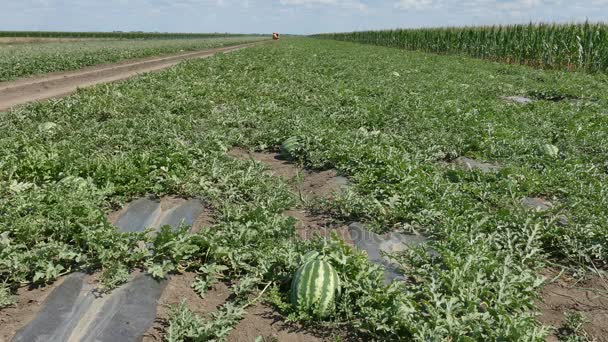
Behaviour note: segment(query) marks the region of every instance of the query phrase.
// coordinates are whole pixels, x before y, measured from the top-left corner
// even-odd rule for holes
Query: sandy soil
[[[80,88],[125,79],[143,73],[155,71],[170,67],[184,60],[198,58],[207,58],[219,53],[227,53],[257,44],[257,42],[232,46],[178,54],[166,56],[132,60],[115,64],[108,64],[85,68],[77,71],[54,73],[38,77],[28,78],[15,81],[0,83],[0,112],[5,111],[15,106],[35,101],[66,96],[73,93]]]
[[[541,313],[539,319],[541,323],[558,329],[563,326],[565,312],[580,312],[586,319],[589,322],[583,326],[584,331],[588,336],[589,340],[594,341],[608,341],[608,279],[599,275],[595,275],[581,281],[578,281],[566,275],[563,275],[555,281],[546,285],[541,292],[541,300],[537,303]],[[555,278],[559,273],[554,270],[549,270],[543,275],[549,279]],[[559,341],[555,334],[549,337],[549,341]]]

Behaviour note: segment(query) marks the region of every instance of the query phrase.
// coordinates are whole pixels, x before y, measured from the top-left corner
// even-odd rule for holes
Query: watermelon
[[[543,145],[541,150],[543,155],[553,158],[555,158],[558,156],[559,152],[559,151],[558,147],[555,146],[550,144],[547,144]]]
[[[292,136],[284,141],[280,148],[281,154],[284,157],[288,159],[294,159],[297,155],[297,150],[302,147],[301,146],[300,139],[299,141],[298,137]]]
[[[335,304],[336,296],[340,291],[340,281],[337,273],[330,263],[316,257],[305,262],[297,271],[292,281],[291,290],[291,302],[301,310],[311,312],[319,318],[325,318],[334,310]]]
[[[57,128],[57,124],[53,122],[45,122],[38,125],[38,129],[41,133],[45,133],[52,132]]]

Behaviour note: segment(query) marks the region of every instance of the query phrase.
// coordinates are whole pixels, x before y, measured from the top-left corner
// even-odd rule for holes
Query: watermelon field
[[[25,105],[0,114],[0,292],[0,340],[20,341],[52,301],[39,299],[71,283],[77,273],[102,296],[119,296],[141,273],[166,287],[149,313],[155,322],[139,340],[155,341],[606,341],[608,332],[608,75],[600,72],[545,70],[458,55],[442,55],[326,39],[291,38],[186,63],[159,72],[85,89],[70,97]],[[202,202],[205,220],[141,231],[116,230],[128,209],[154,202],[161,207],[175,200]]]
[[[247,36],[240,37],[183,39],[113,40],[94,40],[56,43],[14,44],[0,44],[0,82],[36,75],[54,72],[73,70],[105,63],[114,63],[131,59],[206,49],[234,45],[261,40],[263,37]]]
[[[180,33],[158,32],[137,32],[133,31],[127,32],[120,31],[108,32],[85,32],[45,31],[0,31],[0,37],[15,37],[38,38],[99,38],[122,39],[189,39],[212,38],[225,38],[230,37],[247,36],[244,34],[216,33]]]

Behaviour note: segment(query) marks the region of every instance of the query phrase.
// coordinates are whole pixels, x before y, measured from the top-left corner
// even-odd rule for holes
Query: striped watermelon
[[[296,156],[297,149],[301,147],[301,144],[298,138],[294,136],[289,138],[284,141],[280,148],[281,154],[284,157],[288,159],[294,159]]]
[[[336,293],[340,292],[340,281],[337,273],[330,263],[326,261],[315,258],[305,262],[297,271],[292,281],[291,290],[291,302],[302,310],[311,312],[320,318],[327,317],[333,310],[335,306]]]

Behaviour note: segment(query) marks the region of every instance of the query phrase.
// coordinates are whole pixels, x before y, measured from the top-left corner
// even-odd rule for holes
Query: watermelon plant
[[[0,309],[7,307],[13,304],[14,303],[14,299],[9,289],[4,286],[4,284],[0,284]]]

